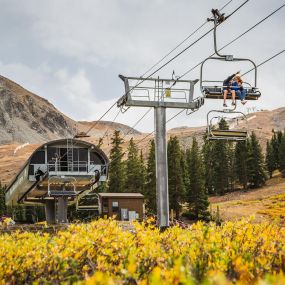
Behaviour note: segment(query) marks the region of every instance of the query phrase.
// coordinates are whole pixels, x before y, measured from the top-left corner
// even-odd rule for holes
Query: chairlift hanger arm
[[[219,52],[217,46],[217,27],[219,25],[227,19],[229,17],[225,17],[224,14],[225,13],[221,14],[218,9],[212,9],[211,11],[213,15],[213,19],[206,19],[209,21],[213,21],[214,23],[214,31],[213,29],[214,37],[214,46],[215,54],[219,56],[219,57],[226,58],[227,56],[228,55],[223,55],[219,54]]]

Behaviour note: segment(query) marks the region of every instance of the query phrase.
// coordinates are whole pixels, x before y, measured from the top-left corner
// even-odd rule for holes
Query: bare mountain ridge
[[[95,122],[76,122],[56,109],[49,101],[25,89],[18,84],[0,75],[0,144],[15,143],[38,143],[55,139],[74,136],[78,132],[87,130],[90,126],[95,124]],[[100,137],[108,128],[111,131],[117,128],[121,130],[123,134],[130,132],[136,134],[140,133],[122,124],[106,122],[98,122],[89,134]]]
[[[80,121],[79,120],[78,125],[81,131],[85,132],[89,131],[88,134],[92,137],[96,137],[98,138],[103,136],[106,132],[112,134],[112,133],[115,129],[118,130],[124,135],[130,134],[131,135],[139,135],[142,133],[126,125],[119,123],[112,122],[108,121],[94,121],[90,122],[86,121]]]
[[[74,126],[75,122],[60,112],[50,103],[45,99],[30,92],[7,78],[0,76],[0,121],[1,125],[0,130],[0,144],[14,142],[24,143],[25,142],[41,142],[65,136],[70,136],[75,130]]]

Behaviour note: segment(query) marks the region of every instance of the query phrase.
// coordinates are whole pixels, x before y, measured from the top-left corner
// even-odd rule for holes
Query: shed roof
[[[109,197],[120,198],[144,198],[144,196],[140,193],[99,193],[97,194],[101,197],[107,198],[107,197],[111,198]]]

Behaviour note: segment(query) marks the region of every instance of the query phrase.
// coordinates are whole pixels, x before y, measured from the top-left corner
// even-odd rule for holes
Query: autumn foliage
[[[88,224],[74,224],[56,234],[21,232],[0,235],[0,284],[20,284],[24,283],[49,284],[69,283],[88,284],[285,284],[285,229],[277,225],[265,223],[253,225],[250,221],[228,222],[219,227],[214,224],[204,224],[199,222],[186,229],[178,227],[173,227],[161,233],[150,220],[144,223],[135,223],[133,231],[123,230],[115,220],[99,220]]]

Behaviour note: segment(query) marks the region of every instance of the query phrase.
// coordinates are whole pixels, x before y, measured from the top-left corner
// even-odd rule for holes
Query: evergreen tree
[[[239,182],[243,187],[244,190],[247,190],[248,186],[248,158],[249,154],[248,147],[249,142],[247,141],[240,141],[236,143],[235,150],[235,170],[237,178]]]
[[[187,160],[187,154],[186,154],[188,150],[188,149],[185,151],[181,150],[181,168],[182,174],[185,190],[189,188],[189,184],[190,182]],[[186,196],[186,191],[185,194]]]
[[[272,174],[275,169],[276,169],[276,165],[275,160],[273,147],[271,142],[267,141],[266,154],[266,164],[268,172],[270,176],[270,178],[272,178]]]
[[[237,177],[236,173],[235,162],[236,164],[235,155],[235,150],[234,146],[232,142],[229,142],[227,147],[228,157],[229,168],[228,183],[228,191],[234,191],[235,187],[236,175]]]
[[[146,206],[147,210],[151,213],[155,213],[157,212],[156,201],[156,173],[155,152],[155,145],[154,140],[151,140],[147,162],[146,177],[146,184],[144,193],[146,201]]]
[[[229,166],[230,168],[229,161],[228,144],[227,142],[222,140],[218,140],[218,141],[213,142],[213,162],[214,160],[213,168],[214,172],[213,179],[214,184],[215,194],[224,195],[227,191],[229,183]],[[222,130],[227,130],[228,126],[227,122],[223,119],[219,122],[219,129]]]
[[[197,141],[194,136],[191,151],[186,154],[190,156],[187,160],[189,164],[188,167],[189,172],[190,182],[187,195],[190,213],[193,213],[194,218],[196,219],[209,220],[210,216],[208,209],[209,204],[208,199],[205,188],[204,171],[202,157],[198,145]]]
[[[262,152],[261,147],[254,132],[253,131],[250,138],[249,149],[249,159],[248,178],[250,183],[252,187],[256,188],[261,186],[264,185],[267,178],[267,173],[266,173],[264,160]]]
[[[215,170],[214,166],[215,164],[213,150],[214,143],[212,141],[208,141],[205,136],[204,139],[204,144],[202,148],[203,160],[204,169],[205,175],[205,185],[206,193],[210,194],[214,194],[217,192],[215,191],[214,178],[215,173],[214,170]],[[191,159],[189,153],[187,153],[187,159]],[[190,149],[186,151],[190,152]],[[189,166],[189,162],[188,160],[188,164]]]
[[[101,147],[103,144],[103,139],[104,138],[100,137],[98,142],[96,146],[100,149],[101,149]]]
[[[116,130],[115,129],[113,137],[111,139],[111,143],[112,147],[110,153],[110,159],[111,161],[109,165],[109,174],[108,191],[111,192],[124,192],[125,170],[125,165],[123,161],[122,162],[123,156],[122,146],[123,141],[120,136],[120,131]]]
[[[5,202],[5,187],[3,186],[2,185],[0,180],[0,217],[7,214],[7,210]]]
[[[181,157],[182,153],[180,147],[179,142],[177,137],[171,137],[168,143],[167,155],[168,161],[168,177],[169,199],[169,207],[174,210],[176,218],[179,218],[181,208],[181,204],[185,195],[185,187],[183,179],[183,171],[181,167]]]
[[[141,189],[141,177],[140,160],[138,154],[138,149],[133,140],[133,137],[129,142],[128,151],[128,155],[126,163],[126,173],[125,188],[125,192],[134,192],[132,193],[139,192]]]
[[[279,150],[279,156],[280,168],[279,168],[281,172],[283,178],[284,176],[285,178],[285,131],[281,139],[281,142]]]
[[[272,163],[276,164],[275,165],[275,169],[279,169],[280,167],[280,160],[279,156],[280,152],[279,148],[280,148],[282,137],[282,133],[281,131],[275,132],[273,129],[273,135],[271,140],[271,144],[273,149],[273,158],[274,158]]]
[[[140,189],[139,187],[139,192],[143,194],[145,193],[146,176],[146,169],[144,161],[142,149],[140,152],[139,166],[140,174],[139,181]]]

